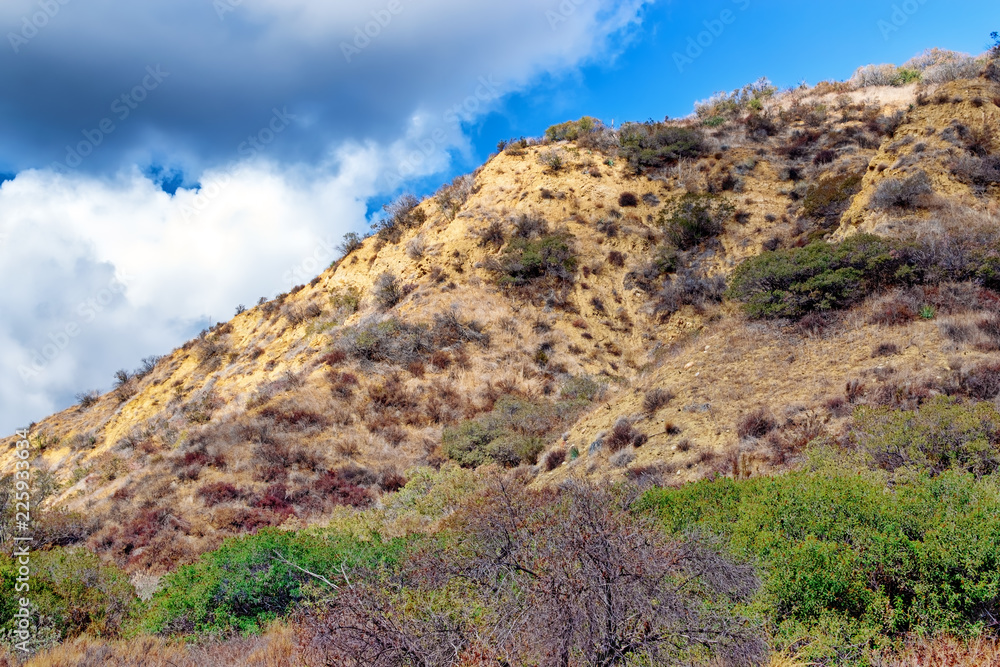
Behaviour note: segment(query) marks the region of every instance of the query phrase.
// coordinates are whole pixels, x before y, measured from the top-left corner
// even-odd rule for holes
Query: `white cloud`
[[[77,391],[109,385],[112,372],[119,367],[134,368],[143,356],[167,352],[209,322],[228,320],[238,303],[253,304],[259,296],[271,296],[320,273],[335,257],[334,247],[344,233],[364,220],[365,198],[372,195],[377,170],[368,163],[373,153],[364,149],[343,152],[337,172],[282,171],[265,161],[247,165],[210,199],[183,189],[171,198],[134,169],[110,180],[42,171],[25,172],[0,187],[0,217],[6,237],[0,249],[0,346],[0,374],[6,381],[0,389],[0,426],[8,431],[64,406]]]

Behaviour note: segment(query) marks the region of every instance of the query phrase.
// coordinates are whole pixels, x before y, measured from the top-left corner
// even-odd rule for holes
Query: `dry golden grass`
[[[995,88],[985,81],[980,79],[950,82],[937,88],[933,96],[942,95],[949,99],[946,103],[933,102],[917,106],[907,113],[905,121],[897,130],[891,139],[884,142],[872,160],[863,181],[863,190],[854,200],[842,219],[837,238],[859,231],[879,231],[883,233],[905,233],[905,229],[900,229],[887,225],[887,216],[883,213],[869,210],[870,197],[879,183],[888,178],[900,177],[919,167],[927,173],[939,198],[947,198],[952,202],[970,204],[974,199],[969,186],[961,183],[952,175],[949,166],[955,155],[955,146],[944,138],[944,132],[954,120],[972,128],[1000,126],[1000,107],[990,104],[978,106],[972,102],[977,98],[989,100],[996,96]]]
[[[939,637],[932,639],[926,639],[915,642],[899,653],[874,656],[873,663],[876,667],[1000,667],[1000,642],[992,638],[982,638],[964,641],[949,637]]]
[[[237,665],[244,667],[292,667],[306,664],[299,654],[293,629],[286,625],[276,624],[260,637],[241,638],[201,645],[189,645],[165,640],[158,637],[141,636],[126,642],[109,643],[86,637],[82,637],[40,654],[20,664],[25,667],[229,667]],[[0,665],[7,664],[12,666],[16,663],[8,656],[0,658]]]
[[[631,417],[637,427],[651,437],[635,454],[633,467],[658,467],[669,473],[665,481],[683,482],[699,478],[713,471],[732,474],[735,461],[740,474],[763,474],[776,467],[773,439],[740,439],[735,429],[742,416],[762,406],[770,408],[787,436],[786,441],[841,433],[853,408],[845,396],[847,383],[857,380],[864,401],[884,401],[896,393],[940,391],[960,378],[962,370],[992,358],[992,349],[977,326],[984,313],[960,312],[925,321],[916,316],[919,303],[904,324],[885,325],[872,322],[885,300],[901,298],[891,295],[875,297],[851,312],[831,316],[825,329],[812,331],[788,323],[748,322],[735,312],[724,312],[666,355],[628,388],[609,392],[607,400],[579,420],[570,431],[568,442],[584,455],[541,479],[554,480],[571,474],[628,474],[628,469],[617,470],[608,464],[606,453],[585,456],[590,444],[622,417]],[[658,387],[676,394],[667,407],[650,416],[643,406],[645,393]],[[947,336],[953,322],[966,327],[970,336],[959,344]],[[882,345],[894,350],[890,355],[877,352]]]

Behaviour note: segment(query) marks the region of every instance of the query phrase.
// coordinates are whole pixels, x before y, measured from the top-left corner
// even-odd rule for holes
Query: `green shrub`
[[[367,542],[349,536],[308,531],[297,533],[265,528],[255,535],[228,539],[216,550],[202,555],[196,563],[182,567],[164,578],[161,589],[154,596],[140,625],[142,631],[172,635],[198,633],[223,634],[235,631],[243,633],[258,633],[266,623],[285,614],[307,596],[307,583],[316,580],[289,563],[326,578],[334,583],[343,583],[342,570],[349,573],[354,569],[392,567],[404,553],[405,543],[401,540],[382,541],[376,534]]]
[[[593,401],[603,392],[606,386],[589,376],[582,375],[569,378],[563,385],[560,392],[560,396],[564,399]]]
[[[901,67],[896,70],[895,76],[891,85],[897,86],[901,86],[920,81],[922,77],[920,70]]]
[[[491,412],[476,418],[445,429],[441,440],[445,455],[465,467],[475,467],[488,463],[497,463],[507,467],[514,467],[521,464],[534,464],[545,445],[545,441],[573,419],[589,401],[577,399],[555,402],[530,400],[507,395],[498,400]]]
[[[696,157],[701,155],[705,148],[704,138],[699,130],[662,123],[649,122],[645,123],[624,123],[619,132],[620,155],[627,160],[630,167],[635,173],[640,173],[649,168],[658,168],[671,164],[684,157]]]
[[[32,551],[31,556],[30,592],[19,591],[17,579],[19,565],[16,559],[6,555],[0,556],[0,633],[5,635],[14,629],[14,614],[18,608],[18,598],[23,597],[30,599],[35,613],[46,618],[63,639],[70,639],[84,633],[99,637],[116,638],[137,609],[138,599],[127,575],[115,566],[104,563],[97,555],[83,549],[56,548],[48,551]]]
[[[572,238],[569,234],[550,234],[537,238],[515,238],[510,241],[500,256],[498,269],[501,285],[522,286],[539,279],[547,278],[571,283],[578,261],[571,246]]]
[[[890,487],[873,475],[847,470],[822,470],[740,481],[722,480],[647,492],[637,508],[657,514],[671,533],[708,531],[721,535],[734,555],[759,563],[764,572],[764,592],[754,603],[755,611],[773,624],[776,647],[788,646],[808,635],[816,639],[804,649],[804,658],[828,664],[857,664],[865,647],[884,644],[909,632],[975,634],[989,622],[986,610],[995,610],[1000,599],[1000,524],[994,520],[1000,508],[1000,491],[994,479],[978,481],[967,473],[950,471],[933,478],[915,477]]]
[[[863,174],[855,173],[823,178],[815,185],[810,187],[803,201],[803,212],[810,217],[834,217],[842,213],[850,199],[860,191],[861,187]]]
[[[856,410],[853,439],[867,454],[878,467],[891,471],[904,467],[917,469],[936,475],[953,468],[959,468],[979,476],[995,473],[1000,465],[1000,413],[989,403],[981,402],[966,406],[949,397],[938,396],[913,411],[895,411],[883,408],[860,407]]]
[[[740,264],[730,277],[729,297],[742,302],[748,315],[757,318],[800,317],[810,312],[846,307],[881,287],[913,278],[915,269],[908,257],[907,248],[898,242],[867,234],[857,234],[836,245],[818,241],[804,247],[765,252]]]
[[[726,201],[710,194],[702,194],[686,193],[660,212],[657,223],[665,229],[668,240],[675,246],[682,250],[689,249],[708,239],[717,235],[723,231],[724,225],[733,212],[733,207]]]
[[[777,92],[777,88],[765,77],[728,93],[720,91],[707,100],[695,104],[695,111],[697,116],[702,119],[704,124],[711,126],[721,125],[725,118],[735,116],[750,111],[760,111],[763,107],[763,102],[771,97]]]
[[[585,116],[576,121],[569,121],[549,127],[545,133],[546,138],[553,141],[559,141],[564,140],[575,141],[580,137],[589,133],[602,126],[601,121],[593,117]]]

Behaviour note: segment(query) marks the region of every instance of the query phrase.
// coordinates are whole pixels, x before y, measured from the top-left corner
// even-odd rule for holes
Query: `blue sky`
[[[828,80],[846,80],[860,64],[888,62],[899,64],[927,48],[935,47],[978,54],[990,43],[989,33],[1000,28],[1000,2],[865,2],[851,1],[831,3],[766,2],[759,0],[716,0],[709,2],[656,3],[646,8],[641,25],[630,36],[621,52],[612,60],[592,63],[558,76],[548,77],[505,101],[504,108],[469,129],[476,135],[477,161],[489,154],[498,137],[540,134],[548,125],[590,114],[607,122],[684,116],[692,112],[694,102],[721,90],[731,90],[765,75],[781,88]],[[729,10],[731,21],[690,64],[684,61],[689,40],[714,27],[718,31],[721,14]],[[675,54],[681,54],[681,66],[676,65]]]
[[[77,391],[108,387],[115,369],[136,367],[143,356],[167,353],[210,323],[227,319],[240,302],[248,305],[306,281],[331,263],[344,232],[364,230],[382,203],[404,189],[423,195],[483,162],[500,138],[541,135],[550,124],[590,114],[611,123],[690,114],[695,101],[765,76],[781,87],[847,77],[861,64],[903,61],[929,47],[980,53],[1000,24],[998,3],[930,0],[807,3],[719,0],[708,2],[641,0],[370,0],[337,3],[323,0],[5,0],[0,7],[0,203],[0,431],[7,431],[71,404]]]

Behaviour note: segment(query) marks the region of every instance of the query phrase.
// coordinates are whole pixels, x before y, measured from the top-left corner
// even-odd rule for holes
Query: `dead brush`
[[[565,448],[555,448],[546,453],[542,460],[542,465],[545,471],[552,471],[561,466],[566,460],[567,456],[567,452]]]
[[[896,290],[884,296],[873,301],[870,307],[869,323],[884,326],[896,326],[908,323],[916,319],[920,306],[912,293]]]
[[[673,392],[667,389],[661,388],[655,388],[646,392],[644,396],[642,405],[643,411],[646,415],[653,415],[668,404],[676,396]]]
[[[931,638],[922,638],[914,640],[901,650],[895,652],[885,651],[873,655],[873,664],[883,667],[909,667],[919,665],[957,667],[1000,667],[1000,641],[994,637],[977,637],[969,639],[961,639],[949,636],[938,636]]]
[[[604,438],[604,444],[610,452],[615,453],[620,451],[630,446],[638,448],[642,446],[648,439],[647,435],[634,428],[632,421],[625,417],[619,417],[612,428]]]
[[[770,410],[767,407],[761,406],[744,414],[738,419],[736,427],[737,434],[741,439],[752,438],[760,438],[766,435],[776,427],[777,423]]]
[[[855,378],[847,381],[845,385],[845,397],[848,403],[851,404],[857,403],[865,394],[866,388],[860,379]]]

